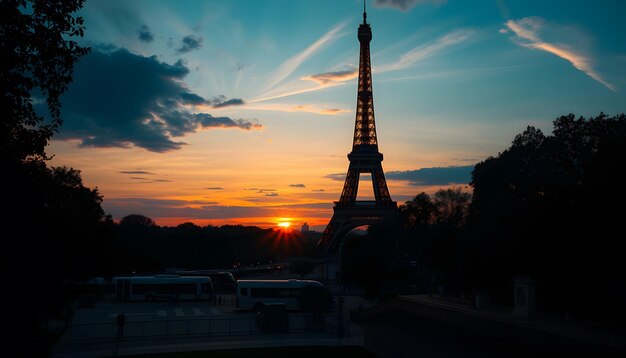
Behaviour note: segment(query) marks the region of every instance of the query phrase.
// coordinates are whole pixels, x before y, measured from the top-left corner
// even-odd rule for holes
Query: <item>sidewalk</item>
[[[177,339],[145,341],[126,341],[102,343],[94,343],[82,345],[77,344],[65,346],[61,345],[54,350],[53,358],[75,358],[106,357],[156,353],[230,349],[297,346],[354,346],[363,344],[361,337],[345,338],[341,339],[332,337],[326,333],[317,334],[269,334],[245,337],[228,337]]]

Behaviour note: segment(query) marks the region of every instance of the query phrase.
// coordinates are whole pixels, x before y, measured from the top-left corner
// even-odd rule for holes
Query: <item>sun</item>
[[[287,221],[282,221],[284,222],[279,222],[277,225],[282,228],[289,228],[291,225],[291,223]]]

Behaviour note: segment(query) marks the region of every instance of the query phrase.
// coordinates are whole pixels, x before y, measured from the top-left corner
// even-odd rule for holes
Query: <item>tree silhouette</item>
[[[626,193],[618,187],[626,178],[622,169],[626,164],[626,116],[622,114],[610,117],[602,113],[592,118],[577,118],[572,114],[555,119],[553,134],[546,137],[539,129],[529,127],[515,138],[507,150],[476,165],[471,184],[474,188],[470,220],[472,229],[467,259],[467,271],[473,283],[510,296],[506,282],[514,275],[529,275],[537,280],[538,303],[543,310],[565,310],[587,319],[617,322],[626,318],[623,302],[626,298],[626,280],[622,273],[626,268],[622,258],[626,253],[615,233],[623,232],[621,221],[622,211],[615,208],[626,201]],[[573,291],[576,286],[583,289]]]
[[[113,223],[100,207],[102,199],[97,190],[84,187],[78,171],[66,168],[47,168],[45,147],[62,122],[60,97],[72,79],[71,75],[75,62],[88,51],[71,39],[83,36],[83,19],[71,15],[82,7],[83,0],[55,2],[40,0],[2,0],[0,4],[0,81],[2,94],[0,102],[0,165],[3,169],[3,183],[5,187],[5,213],[2,217],[4,229],[14,233],[3,240],[2,261],[6,267],[35,273],[37,284],[20,273],[10,274],[4,282],[2,299],[4,307],[11,307],[5,319],[12,324],[5,338],[10,345],[5,348],[18,356],[47,356],[63,330],[46,329],[47,319],[68,320],[71,295],[67,281],[85,278],[96,273],[109,273],[110,248]],[[47,104],[38,107],[39,101]]]
[[[463,192],[462,188],[456,188],[441,189],[434,193],[434,206],[436,209],[436,217],[438,222],[445,223],[458,227],[463,224],[468,213],[468,210],[471,198],[471,193]]]
[[[130,214],[120,219],[120,226],[123,227],[152,227],[156,226],[155,222],[150,218],[146,216],[139,214]]]
[[[399,212],[406,229],[413,229],[419,226],[430,225],[436,217],[436,211],[437,207],[433,203],[429,195],[424,192],[422,192],[409,201],[399,207]]]
[[[68,85],[72,80],[72,73],[74,65],[79,58],[87,53],[88,49],[80,46],[70,38],[83,36],[83,19],[71,15],[82,7],[84,0],[71,0],[59,2],[52,2],[44,0],[3,0],[0,4],[0,40],[0,66],[3,96],[1,106],[3,119],[0,123],[0,144],[2,157],[23,160],[29,157],[36,158],[46,158],[44,149],[51,137],[62,123],[60,95],[67,90]],[[46,121],[43,114],[37,112],[33,104],[34,100],[45,100],[50,121]]]

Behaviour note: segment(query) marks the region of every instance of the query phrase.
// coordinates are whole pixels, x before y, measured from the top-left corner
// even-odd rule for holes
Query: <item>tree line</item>
[[[321,250],[316,246],[316,242],[297,231],[237,225],[209,226],[200,227],[190,222],[183,223],[175,227],[158,227],[151,218],[138,214],[131,214],[121,219],[119,225],[115,225],[115,256],[114,265],[110,269],[116,273],[145,272],[163,272],[164,268],[173,267],[193,269],[224,268],[262,264],[286,260],[293,257],[313,257],[321,255]]]
[[[438,190],[432,197],[425,193],[420,193],[400,207],[402,231],[392,235],[380,235],[381,228],[371,230],[371,235],[360,243],[346,242],[346,257],[357,253],[360,258],[367,257],[384,270],[377,273],[373,269],[360,280],[366,284],[364,277],[379,277],[382,283],[389,277],[403,277],[407,271],[398,269],[398,262],[418,262],[418,272],[410,278],[425,292],[434,286],[442,287],[450,294],[467,297],[476,292],[488,293],[494,303],[512,305],[512,279],[517,276],[525,276],[535,280],[538,310],[589,320],[618,324],[626,319],[626,285],[622,221],[626,192],[620,187],[626,177],[622,168],[626,165],[626,115],[620,114],[612,117],[602,113],[592,118],[575,117],[572,113],[554,120],[552,135],[546,135],[534,126],[515,136],[510,148],[475,165],[468,193],[458,188]],[[368,267],[357,266],[357,274]],[[385,289],[377,282],[375,290]],[[384,252],[387,260],[380,257]]]

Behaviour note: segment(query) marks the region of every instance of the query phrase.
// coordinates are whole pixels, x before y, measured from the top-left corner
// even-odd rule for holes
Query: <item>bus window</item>
[[[240,295],[247,296],[248,294],[248,288],[240,288]]]

